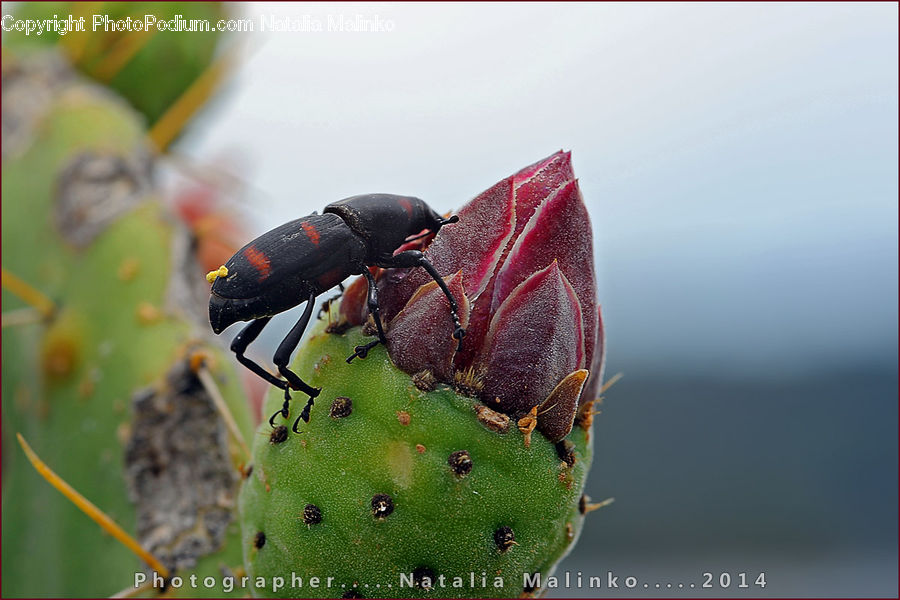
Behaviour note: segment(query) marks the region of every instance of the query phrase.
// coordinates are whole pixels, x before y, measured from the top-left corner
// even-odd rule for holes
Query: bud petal
[[[571,164],[571,153],[561,151],[520,171],[514,176],[515,188],[516,223],[513,238],[518,237],[537,207],[554,192],[570,180],[575,179]]]
[[[492,303],[495,311],[511,291],[531,274],[558,259],[560,268],[575,290],[582,309],[586,361],[592,361],[597,332],[595,278],[593,260],[592,232],[589,218],[576,180],[572,180],[560,188],[542,203],[526,225],[510,251],[497,276]]]
[[[482,357],[486,372],[483,395],[487,402],[498,399],[499,408],[509,413],[526,411],[545,399],[563,377],[582,366],[584,359],[584,340],[581,310],[575,291],[554,259],[549,266],[532,275],[512,291],[496,311],[485,339],[485,352]]]
[[[465,288],[469,290],[471,298],[477,298],[485,288],[489,279],[494,273],[515,227],[515,212],[512,177],[498,183],[478,196],[462,208],[458,214],[460,219],[458,223],[441,229],[426,253],[440,273],[447,274],[463,269]]]
[[[571,373],[561,380],[547,398],[537,409],[537,429],[552,442],[557,442],[567,436],[572,429],[583,387],[589,373],[586,369],[581,369]]]
[[[398,367],[409,372],[428,369],[440,380],[449,381],[452,376],[452,361],[459,342],[453,337],[454,329],[448,300],[436,282],[432,281],[418,289],[401,312],[390,323],[388,335],[391,358]],[[464,329],[468,323],[470,307],[463,285],[463,273],[459,271],[451,277],[444,280],[457,302],[460,321]]]

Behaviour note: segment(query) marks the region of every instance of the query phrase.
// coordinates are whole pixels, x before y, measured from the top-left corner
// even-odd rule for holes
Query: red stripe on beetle
[[[259,275],[259,281],[265,280],[269,275],[271,271],[271,266],[268,257],[254,246],[248,246],[243,252],[244,256],[257,271]]]
[[[410,218],[413,216],[413,208],[409,200],[404,197],[400,197],[397,201],[400,205],[407,213]]]
[[[318,246],[320,238],[320,236],[315,227],[306,221],[301,221],[301,226],[309,239],[314,245]]]

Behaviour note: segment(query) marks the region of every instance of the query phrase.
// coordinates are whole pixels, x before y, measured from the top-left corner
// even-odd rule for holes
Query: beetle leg
[[[368,283],[367,306],[374,319],[378,333],[379,341],[383,344],[387,343],[386,337],[383,329],[378,301],[376,281],[370,271],[367,268],[364,273]]]
[[[387,342],[380,315],[380,311],[378,301],[376,283],[373,276],[367,268],[364,272],[368,285],[367,304],[370,314],[372,314],[378,333],[378,339],[364,345],[356,346],[354,354],[347,358],[346,362],[350,363],[353,359],[358,357],[364,359],[369,351],[379,343],[386,344]]]
[[[289,391],[289,387],[286,386],[284,392],[284,399],[282,407],[277,411],[271,415],[269,419],[269,423],[271,427],[275,428],[274,420],[279,415],[286,420],[289,416],[289,404],[291,399]]]
[[[309,422],[310,414],[310,410],[313,404],[313,398],[310,398],[307,404],[301,412],[301,413],[295,420],[292,426],[292,430],[296,433],[302,433],[298,430],[299,422],[302,420],[307,423]]]
[[[396,254],[378,265],[389,268],[403,268],[420,266],[426,270],[439,286],[447,298],[451,308],[451,317],[455,326],[453,337],[458,340],[457,352],[462,351],[462,339],[465,334],[465,330],[461,326],[458,315],[458,304],[443,279],[431,263],[427,259],[421,251],[415,250],[409,250]]]
[[[303,314],[278,347],[273,360],[279,371],[286,379],[292,389],[300,391],[309,396],[307,404],[301,413],[304,421],[308,422],[310,409],[314,401],[314,398],[318,396],[321,390],[313,387],[304,382],[301,378],[288,367],[291,355],[298,345],[311,317],[315,302],[315,292],[310,292]]]
[[[232,342],[230,349],[234,352],[238,361],[247,368],[261,377],[271,384],[281,389],[288,390],[289,386],[287,382],[276,377],[256,363],[245,356],[244,353],[249,345],[256,339],[266,324],[270,321],[271,317],[264,317],[252,321],[236,335]]]
[[[270,426],[275,427],[274,420],[279,414],[286,419],[289,415],[290,387],[288,383],[274,376],[256,363],[244,356],[246,349],[259,335],[272,317],[265,317],[252,321],[237,334],[233,340],[230,348],[235,354],[238,361],[247,368],[273,385],[284,390],[284,402],[281,409],[277,411],[269,418]]]

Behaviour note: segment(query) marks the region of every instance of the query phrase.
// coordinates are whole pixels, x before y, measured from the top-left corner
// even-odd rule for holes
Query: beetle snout
[[[237,316],[232,300],[221,297],[214,293],[210,295],[209,312],[209,318],[211,326],[215,334],[219,334],[232,324],[240,320]]]

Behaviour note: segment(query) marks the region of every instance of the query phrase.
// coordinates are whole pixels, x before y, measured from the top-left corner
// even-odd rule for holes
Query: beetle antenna
[[[456,223],[460,220],[458,215],[453,215],[446,219],[441,219],[439,222],[439,226],[442,226],[448,224]]]

